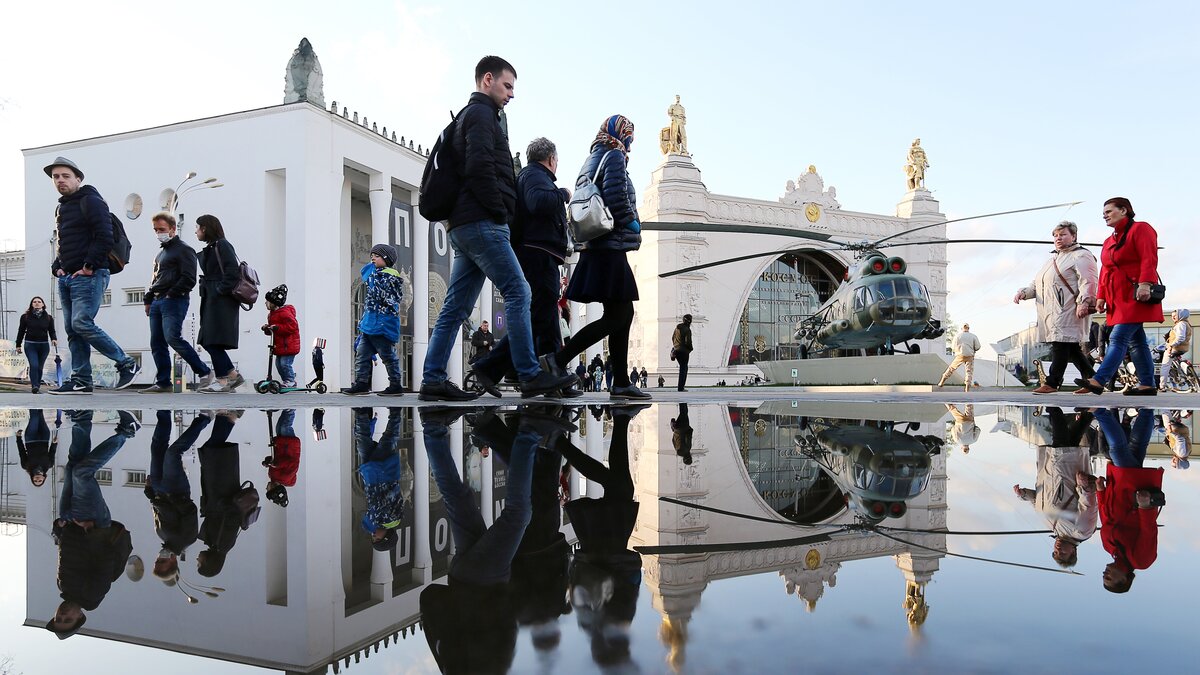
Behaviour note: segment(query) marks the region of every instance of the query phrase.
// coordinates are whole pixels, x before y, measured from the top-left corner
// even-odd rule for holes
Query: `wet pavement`
[[[0,403],[0,567],[0,672],[50,673],[96,664],[91,672],[631,673],[920,672],[1124,672],[1150,666],[1180,672],[1191,662],[1193,557],[1200,545],[1196,472],[1187,469],[1198,397],[1166,395],[1149,403],[1174,407],[1074,409],[1073,405],[1128,404],[1128,397],[1031,396],[1022,391],[827,390],[763,387],[662,393],[648,406],[610,406],[604,394],[590,394],[577,406],[489,399],[495,406],[419,406],[412,397],[138,395],[123,391],[60,399],[6,393]]]

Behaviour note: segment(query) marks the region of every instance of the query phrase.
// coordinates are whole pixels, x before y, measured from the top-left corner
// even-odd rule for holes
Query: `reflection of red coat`
[[[1129,219],[1125,219],[1104,242],[1101,258],[1102,267],[1099,279],[1097,298],[1107,302],[1107,324],[1158,322],[1163,320],[1162,304],[1145,304],[1134,301],[1135,283],[1158,283],[1158,273],[1157,232],[1147,223],[1135,221],[1130,225]],[[1124,244],[1117,250],[1117,244],[1127,229],[1128,233]]]
[[[1146,569],[1155,562],[1157,554],[1157,508],[1137,509],[1135,494],[1140,489],[1156,488],[1161,489],[1163,474],[1162,468],[1122,468],[1109,464],[1107,471],[1107,488],[1098,492],[1101,538],[1104,548],[1120,562],[1125,562],[1133,569]]]
[[[275,436],[274,441],[274,450],[272,462],[268,470],[268,480],[287,487],[292,487],[296,484],[301,452],[301,442],[299,438],[294,436]]]
[[[300,353],[300,339],[298,323],[294,307],[290,305],[285,305],[269,312],[267,323],[276,327],[273,334],[274,354],[279,355],[295,355]]]

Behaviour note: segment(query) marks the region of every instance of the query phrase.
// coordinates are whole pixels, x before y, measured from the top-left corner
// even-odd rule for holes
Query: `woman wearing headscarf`
[[[1124,394],[1136,396],[1152,396],[1158,394],[1154,382],[1155,373],[1143,323],[1163,321],[1162,302],[1150,302],[1151,285],[1159,282],[1157,233],[1148,223],[1137,221],[1130,201],[1123,197],[1115,197],[1105,201],[1102,214],[1106,224],[1114,231],[1105,241],[1101,255],[1101,269],[1097,294],[1097,311],[1107,312],[1107,324],[1113,327],[1103,362],[1093,377],[1075,379],[1080,388],[1100,396],[1104,389],[1102,383],[1109,382],[1123,362],[1126,352],[1130,353],[1139,381],[1139,386],[1127,389]]]
[[[27,311],[21,315],[15,345],[17,351],[23,349],[29,364],[29,377],[31,385],[31,393],[39,394],[44,366],[48,357],[51,344],[57,349],[57,338],[53,316],[46,309],[46,304],[40,296],[34,296],[31,300]]]
[[[627,371],[629,334],[634,314],[634,302],[639,299],[637,284],[627,258],[627,252],[640,249],[641,237],[635,190],[627,170],[628,156],[634,137],[634,124],[623,115],[613,115],[605,120],[591,146],[590,154],[580,170],[580,176],[593,177],[613,218],[613,229],[609,233],[580,245],[580,257],[566,291],[567,300],[583,303],[602,303],[603,315],[579,330],[553,358],[558,373],[589,347],[608,337],[611,363],[615,381],[610,388],[610,399],[649,399],[650,395],[643,392],[631,382]]]
[[[1037,340],[1050,344],[1052,361],[1045,382],[1033,390],[1034,394],[1056,393],[1061,385],[1068,360],[1074,364],[1085,379],[1094,376],[1093,368],[1082,347],[1088,338],[1091,309],[1096,297],[1097,277],[1097,262],[1092,254],[1077,243],[1077,225],[1070,221],[1061,221],[1051,233],[1056,247],[1031,284],[1019,290],[1014,298],[1015,303],[1029,299],[1035,299],[1037,314]]]

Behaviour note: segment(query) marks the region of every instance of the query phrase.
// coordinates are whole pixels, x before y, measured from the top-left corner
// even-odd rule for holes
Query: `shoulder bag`
[[[612,232],[614,223],[610,210],[603,201],[602,193],[596,182],[609,154],[614,151],[609,150],[602,157],[593,176],[590,178],[585,174],[578,177],[575,191],[568,208],[569,223],[573,240],[577,243],[587,242]]]
[[[233,298],[239,302],[244,310],[250,311],[257,300],[259,295],[259,278],[257,272],[244,261],[239,260],[238,279],[230,293]],[[213,252],[216,257],[223,277],[224,269],[220,253],[215,246]]]
[[[1145,304],[1159,304],[1164,300],[1166,291],[1165,285],[1163,284],[1160,275],[1157,279],[1158,283],[1150,284],[1150,296],[1145,300],[1139,300],[1136,296],[1136,289],[1139,283],[1127,274],[1124,274],[1134,287],[1134,297],[1135,301]],[[1133,228],[1134,223],[1131,223],[1112,250],[1114,253],[1124,245],[1129,233]]]

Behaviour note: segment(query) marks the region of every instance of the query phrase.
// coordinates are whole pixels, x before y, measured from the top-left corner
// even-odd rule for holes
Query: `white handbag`
[[[579,176],[574,194],[568,208],[569,223],[573,240],[578,243],[587,242],[612,232],[614,224],[613,218],[610,211],[603,201],[602,193],[596,182],[608,156],[613,151],[609,150],[602,158],[593,176],[589,178],[586,174]]]

